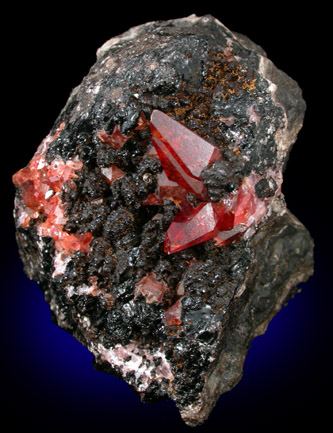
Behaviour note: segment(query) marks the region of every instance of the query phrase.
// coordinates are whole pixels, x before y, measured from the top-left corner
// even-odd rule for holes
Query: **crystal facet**
[[[155,193],[151,193],[150,195],[149,193],[145,200],[142,201],[142,205],[163,205],[164,201]]]
[[[179,325],[182,323],[181,318],[182,298],[179,298],[174,304],[165,311],[164,316],[164,322],[166,326]]]
[[[152,273],[145,276],[136,284],[135,289],[135,299],[140,294],[145,297],[147,304],[157,303],[161,302],[164,294],[167,289],[167,285],[162,281],[158,281],[156,278],[156,274]]]
[[[266,210],[266,206],[263,200],[258,198],[255,192],[255,184],[259,181],[260,177],[256,174],[252,174],[244,178],[242,183],[239,188],[238,193],[237,202],[235,212],[235,225],[242,224],[249,226],[253,223],[259,220],[264,214]]]
[[[113,148],[117,150],[123,147],[124,143],[125,144],[129,137],[121,133],[119,125],[115,125],[115,126],[111,134],[109,134],[103,129],[99,132],[97,134],[98,138],[104,143],[108,144],[109,145]]]
[[[121,170],[120,168],[115,165],[110,165],[112,166],[108,167],[101,168],[101,171],[106,181],[110,184],[112,184],[115,180],[123,177],[126,173]]]
[[[169,179],[176,182],[189,192],[193,193],[201,199],[206,200],[206,196],[205,187],[200,177],[204,168],[215,161],[221,159],[221,154],[220,150],[206,141],[190,130],[160,111],[154,110],[151,117],[150,124],[152,135],[152,141],[155,147],[164,169]]]
[[[213,203],[209,202],[207,203],[201,203],[189,213],[180,212],[176,216],[168,229],[165,240],[164,249],[167,254],[171,254],[213,238],[217,235],[220,230],[220,215]]]

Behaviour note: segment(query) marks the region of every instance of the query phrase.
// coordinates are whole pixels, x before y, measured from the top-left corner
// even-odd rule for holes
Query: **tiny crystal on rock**
[[[155,273],[151,273],[142,278],[136,285],[135,292],[135,298],[140,294],[144,296],[148,304],[155,303],[161,303],[164,294],[167,289],[167,285],[162,281],[158,281]]]

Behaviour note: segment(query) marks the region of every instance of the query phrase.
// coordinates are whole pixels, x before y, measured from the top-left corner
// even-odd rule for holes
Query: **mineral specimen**
[[[202,423],[208,416],[220,394],[230,390],[241,378],[244,360],[253,338],[263,333],[271,319],[297,290],[297,284],[307,280],[313,269],[313,242],[306,229],[287,209],[281,189],[283,171],[292,145],[302,124],[305,107],[298,84],[275,67],[261,48],[244,36],[232,32],[211,16],[192,17],[144,24],[106,42],[97,52],[97,61],[79,87],[74,89],[50,133],[43,141],[28,165],[12,177],[16,186],[15,213],[18,246],[27,275],[38,282],[51,309],[54,322],[74,336],[94,354],[96,367],[126,380],[144,402],[170,398],[175,401],[185,422],[193,426]]]

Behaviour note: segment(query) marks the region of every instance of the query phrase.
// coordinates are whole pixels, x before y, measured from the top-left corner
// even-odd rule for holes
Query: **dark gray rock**
[[[43,158],[36,170],[48,169],[55,160],[68,164],[81,162],[82,166],[71,180],[49,195],[59,198],[58,213],[63,212],[63,231],[78,238],[88,231],[93,236],[88,250],[64,253],[53,235],[47,237],[41,228],[47,217],[42,207],[34,213],[24,195],[27,184],[18,184],[15,209],[18,245],[27,275],[39,283],[50,306],[55,323],[72,334],[95,355],[95,367],[119,376],[128,382],[144,402],[170,398],[175,401],[185,422],[193,426],[202,423],[208,416],[220,394],[229,390],[241,379],[243,363],[253,338],[263,333],[271,319],[297,290],[297,285],[307,280],[313,271],[313,241],[304,226],[287,210],[281,190],[282,174],[291,148],[302,125],[305,107],[298,84],[271,63],[262,49],[244,36],[233,33],[211,16],[191,16],[182,19],[144,24],[106,42],[97,52],[97,61],[80,85],[74,89],[39,154]],[[147,153],[151,147],[149,128],[137,128],[141,112],[149,120],[153,109],[161,110],[221,149],[224,160],[207,168],[202,175],[210,200],[217,201],[236,190],[245,177],[260,179],[255,186],[257,197],[267,203],[264,214],[260,214],[238,242],[219,248],[213,239],[169,256],[162,251],[165,234],[178,209],[172,201],[165,201],[164,206],[143,206],[141,202],[157,189],[157,177],[162,167],[158,159],[149,157]],[[167,287],[161,302],[151,302],[136,290],[138,282],[151,273]],[[101,131],[111,134],[117,124],[128,139],[121,149],[114,149],[98,137]],[[165,311],[179,300],[181,325],[166,326]],[[114,164],[126,174],[110,185],[103,174],[104,169]]]

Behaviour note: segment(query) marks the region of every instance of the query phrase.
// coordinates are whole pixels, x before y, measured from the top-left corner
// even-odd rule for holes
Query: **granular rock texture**
[[[271,319],[297,290],[297,285],[307,280],[313,269],[313,242],[307,230],[287,209],[281,189],[283,171],[292,145],[302,124],[305,107],[298,84],[275,67],[260,48],[244,36],[232,32],[211,16],[193,16],[182,19],[144,24],[106,42],[97,52],[97,61],[80,85],[74,89],[48,136],[43,141],[28,165],[12,177],[17,189],[15,201],[15,217],[19,250],[27,275],[38,282],[51,309],[54,322],[74,336],[94,354],[96,367],[126,380],[144,402],[170,398],[175,401],[185,422],[193,426],[202,423],[208,416],[220,394],[231,389],[241,378],[244,360],[253,338],[263,333]]]

